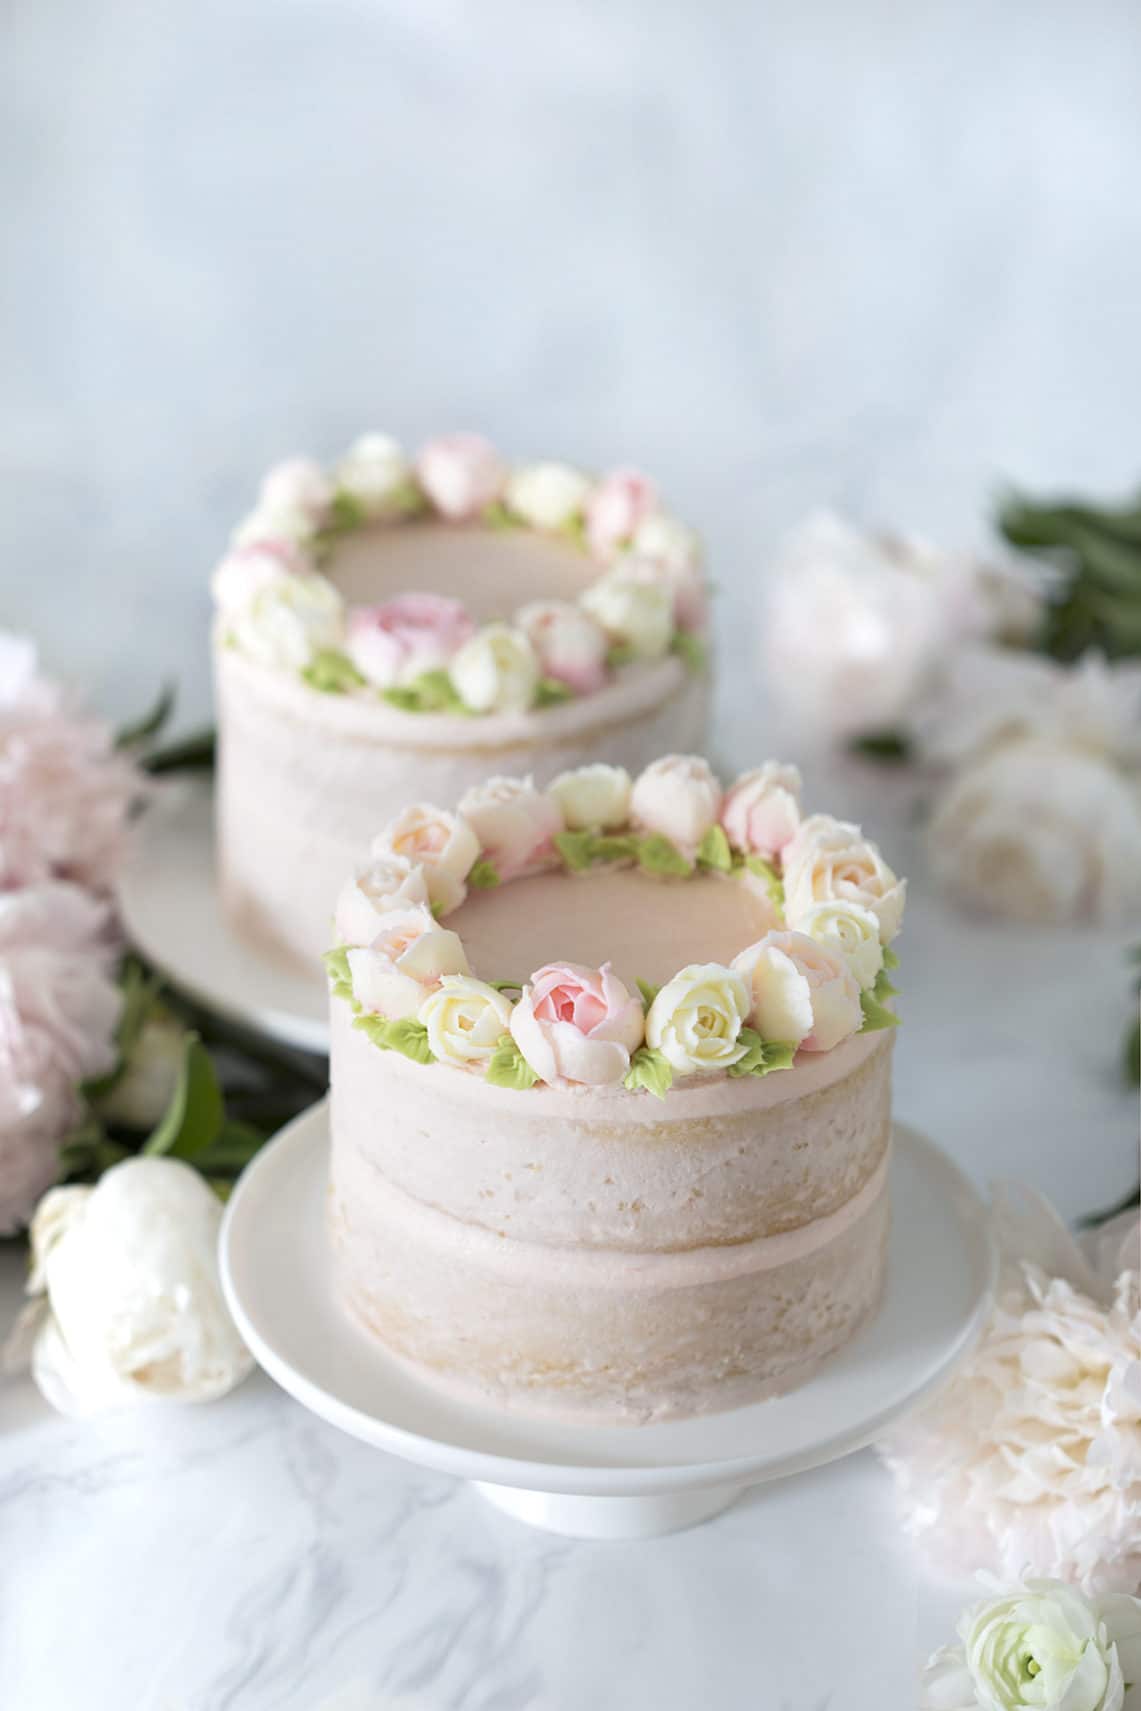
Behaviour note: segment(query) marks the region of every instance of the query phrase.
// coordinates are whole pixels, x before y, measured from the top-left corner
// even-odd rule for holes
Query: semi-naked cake
[[[370,863],[346,881],[336,903],[336,945],[327,955],[332,997],[330,1234],[338,1295],[350,1316],[426,1378],[510,1408],[600,1423],[657,1421],[745,1404],[799,1385],[874,1311],[883,1285],[889,1212],[891,980],[905,889],[857,827],[818,814],[802,819],[796,769],[770,762],[724,789],[701,758],[670,755],[631,779],[621,767],[595,764],[566,773],[541,792],[527,779],[495,779],[466,793],[454,813],[422,805],[406,810],[377,838]]]
[[[706,720],[705,589],[696,536],[661,508],[651,483],[627,469],[594,480],[561,463],[509,467],[485,440],[463,433],[434,440],[412,461],[385,435],[359,439],[332,473],[303,458],[276,466],[213,578],[218,735],[217,822],[219,883],[226,915],[242,935],[312,964],[329,943],[329,898],[379,826],[411,799],[455,800],[475,782],[504,771],[528,772],[542,783],[602,751],[635,769],[666,748],[701,743]]]

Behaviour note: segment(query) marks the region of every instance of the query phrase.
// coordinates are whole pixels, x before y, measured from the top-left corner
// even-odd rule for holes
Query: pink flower
[[[50,883],[0,895],[0,1232],[8,1233],[26,1221],[37,1199],[57,1176],[59,1144],[80,1114],[77,1083],[110,1070],[115,1060],[114,1034],[122,999],[110,975],[114,951],[108,935],[109,909],[73,884]]]
[[[437,924],[428,908],[422,904],[394,910],[377,918],[375,936],[367,947],[350,947],[347,956],[354,998],[366,1011],[379,1013],[389,1019],[400,1019],[417,1013],[425,997],[439,986],[443,975],[471,973],[462,942],[456,933]]]
[[[538,791],[530,778],[494,777],[468,790],[460,800],[458,813],[478,838],[483,857],[491,863],[501,879],[509,879],[538,866],[552,856],[554,836],[565,828],[561,807],[553,796]]]
[[[590,694],[603,687],[609,676],[606,660],[610,644],[606,632],[582,607],[570,602],[554,600],[530,603],[517,614],[516,623],[527,636],[538,657],[543,675],[565,684],[580,695]]]
[[[663,834],[688,856],[693,857],[704,835],[717,820],[721,799],[721,785],[703,757],[670,755],[651,763],[635,781],[631,799],[631,818],[640,830]]]
[[[381,688],[409,684],[426,671],[445,667],[458,650],[474,633],[475,625],[460,602],[430,593],[405,593],[379,605],[351,608],[348,619],[346,649],[355,666],[370,682]]]
[[[522,1055],[542,1081],[552,1084],[564,1081],[596,1086],[621,1082],[628,1070],[631,1056],[644,1038],[643,1005],[612,972],[608,963],[599,970],[567,963],[555,963],[536,971],[511,1014],[511,1033]]]
[[[861,1029],[863,1019],[859,985],[841,954],[797,931],[770,931],[764,938],[737,955],[730,966],[747,982],[751,997],[750,1023],[763,1039],[796,1044],[805,1051],[828,1051]]]
[[[422,489],[439,513],[453,521],[473,518],[501,494],[508,478],[508,468],[489,441],[476,434],[460,432],[430,440],[421,450],[416,461],[417,476]]]
[[[630,539],[642,521],[655,510],[657,503],[656,489],[646,476],[633,469],[621,468],[609,473],[602,479],[589,498],[586,509],[586,531],[592,554],[601,559],[609,559],[618,547]]]
[[[800,823],[800,775],[797,768],[769,761],[760,768],[741,775],[731,786],[721,806],[720,819],[732,847],[744,853],[754,853],[770,858],[778,856],[793,837]]]

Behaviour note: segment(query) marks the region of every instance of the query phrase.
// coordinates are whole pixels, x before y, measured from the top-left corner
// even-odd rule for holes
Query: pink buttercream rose
[[[347,625],[346,651],[359,671],[370,682],[381,688],[408,685],[425,672],[445,667],[458,650],[474,633],[474,624],[461,602],[429,593],[407,593],[375,606],[351,608]]]
[[[565,828],[561,806],[553,796],[538,791],[530,778],[495,777],[469,789],[461,799],[458,813],[477,836],[483,858],[490,862],[501,879],[509,879],[541,865],[553,856],[553,838]]]
[[[566,1082],[597,1086],[619,1083],[628,1071],[631,1056],[645,1037],[643,1005],[612,972],[609,963],[598,970],[565,962],[545,966],[534,974],[511,1014],[511,1033],[523,1057],[543,1082],[551,1084]]]
[[[721,806],[720,821],[734,850],[771,858],[778,857],[794,836],[800,823],[800,774],[795,767],[767,761],[761,768],[743,774],[731,785]]]
[[[539,660],[543,675],[563,683],[582,696],[602,688],[609,676],[606,660],[610,644],[607,634],[589,613],[575,603],[553,600],[532,603],[524,607],[516,616],[517,626],[526,634]]]
[[[704,757],[671,755],[652,762],[635,781],[631,799],[631,817],[636,827],[644,831],[662,834],[690,857],[694,854],[704,835],[717,820],[722,794],[719,782]]]
[[[474,517],[501,495],[508,477],[508,468],[489,441],[476,434],[461,432],[432,439],[421,450],[416,461],[416,471],[420,486],[438,512],[450,520],[462,520]]]
[[[656,489],[647,477],[634,469],[620,468],[608,473],[593,490],[586,507],[586,530],[591,551],[598,558],[609,559],[621,544],[631,539],[640,524],[655,510],[657,503]]]

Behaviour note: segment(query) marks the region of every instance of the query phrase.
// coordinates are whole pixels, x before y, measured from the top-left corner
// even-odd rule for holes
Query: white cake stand
[[[226,1300],[247,1343],[265,1370],[304,1406],[356,1438],[420,1465],[468,1479],[494,1504],[527,1523],[572,1536],[615,1539],[650,1536],[694,1525],[724,1510],[747,1486],[809,1469],[863,1447],[943,1382],[972,1341],[989,1307],[996,1266],[984,1207],[964,1176],[933,1144],[898,1124],[891,1180],[894,1213],[886,1298],[875,1320],[809,1383],[786,1397],[693,1420],[640,1427],[585,1426],[525,1417],[503,1409],[460,1401],[419,1378],[348,1320],[333,1298],[324,1218],[328,1173],[328,1123],[324,1102],[296,1119],[260,1153],[237,1184],[222,1226],[220,1257]]]
[[[144,956],[187,996],[229,1019],[295,1047],[327,1054],[329,1045],[326,987],[318,964],[310,977],[289,961],[245,943],[232,932],[224,918],[215,880],[212,789],[201,781],[179,780],[165,787],[145,813],[120,884],[118,901],[128,936]]]

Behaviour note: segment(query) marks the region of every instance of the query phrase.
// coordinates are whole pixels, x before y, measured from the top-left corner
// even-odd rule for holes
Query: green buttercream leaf
[[[489,1061],[484,1078],[492,1084],[522,1091],[532,1087],[539,1078],[522,1055],[513,1037],[507,1033],[500,1037]]]
[[[899,968],[900,960],[898,955],[890,945],[883,948],[883,966],[890,971]]]
[[[403,711],[415,712],[422,710],[418,693],[410,687],[404,686],[392,686],[381,691],[381,698],[389,704]]]
[[[599,862],[609,862],[635,859],[638,841],[633,835],[600,833],[595,835],[592,847],[592,859]]]
[[[411,1017],[387,1022],[386,1039],[388,1047],[421,1064],[427,1064],[436,1060],[428,1042],[427,1027],[421,1022]]]
[[[595,843],[595,834],[589,830],[564,831],[555,835],[553,841],[556,849],[567,866],[576,872],[585,871],[590,865],[593,858]]]
[[[409,685],[389,687],[381,692],[384,700],[402,710],[422,713],[441,712],[463,713],[467,711],[452,682],[449,674],[445,668],[436,668],[423,673]]]
[[[648,1012],[661,989],[660,985],[647,982],[639,978],[636,983],[642,996],[645,1011]]]
[[[703,837],[697,851],[697,860],[700,865],[724,873],[731,872],[733,865],[732,852],[724,828],[718,824],[714,824],[707,831]]]
[[[637,858],[642,869],[650,874],[668,877],[689,877],[693,871],[692,865],[670,840],[660,833],[652,833],[640,841],[637,847]]]
[[[476,860],[467,877],[467,883],[471,888],[479,890],[494,888],[501,883],[500,876],[497,870],[491,862],[485,859]]]
[[[587,542],[585,518],[582,513],[576,512],[560,526],[559,534],[581,549],[585,549]]]
[[[330,526],[340,532],[347,532],[363,526],[367,519],[366,512],[360,500],[346,490],[338,490],[334,495],[330,508]]]
[[[627,643],[616,643],[609,648],[606,658],[606,664],[614,670],[634,662],[637,657],[637,653],[633,646]]]
[[[514,515],[502,500],[495,500],[485,507],[481,514],[482,521],[487,527],[498,530],[509,530],[523,527],[523,521]]]
[[[873,998],[878,1002],[883,1003],[888,999],[897,995],[899,990],[892,982],[886,968],[881,968],[871,989]]]
[[[777,907],[783,910],[785,898],[783,882],[772,863],[760,855],[752,854],[746,856],[744,864],[747,870],[764,881],[769,898]]]
[[[355,1016],[352,1026],[363,1032],[370,1041],[380,1049],[385,1050],[390,1049],[387,1033],[388,1024],[385,1018],[374,1013],[363,1013]]]
[[[671,651],[681,658],[687,669],[695,674],[701,674],[706,669],[707,647],[701,638],[689,632],[680,630],[675,633],[671,645]]]
[[[554,678],[543,677],[537,686],[535,704],[539,707],[553,706],[574,699],[574,693],[568,685]]]
[[[493,980],[485,982],[497,991],[502,992],[521,992],[523,983],[517,980]]]
[[[625,1087],[632,1092],[644,1090],[657,1098],[664,1098],[673,1081],[673,1071],[668,1061],[660,1051],[643,1045],[632,1055],[630,1067],[624,1080]]]
[[[353,994],[351,975],[348,960],[348,946],[338,946],[324,953],[323,960],[329,976],[331,993],[338,998],[352,1000]]]
[[[899,1017],[878,1000],[874,992],[864,991],[861,995],[861,1003],[864,1019],[860,1032],[864,1033],[899,1026]]]
[[[366,681],[345,653],[335,649],[324,649],[318,651],[301,674],[304,681],[320,693],[341,694],[362,687]]]
[[[742,1028],[738,1040],[745,1044],[747,1049],[743,1057],[728,1069],[729,1076],[737,1078],[747,1076],[761,1077],[773,1071],[791,1068],[798,1048],[793,1043],[764,1041],[753,1029]]]

